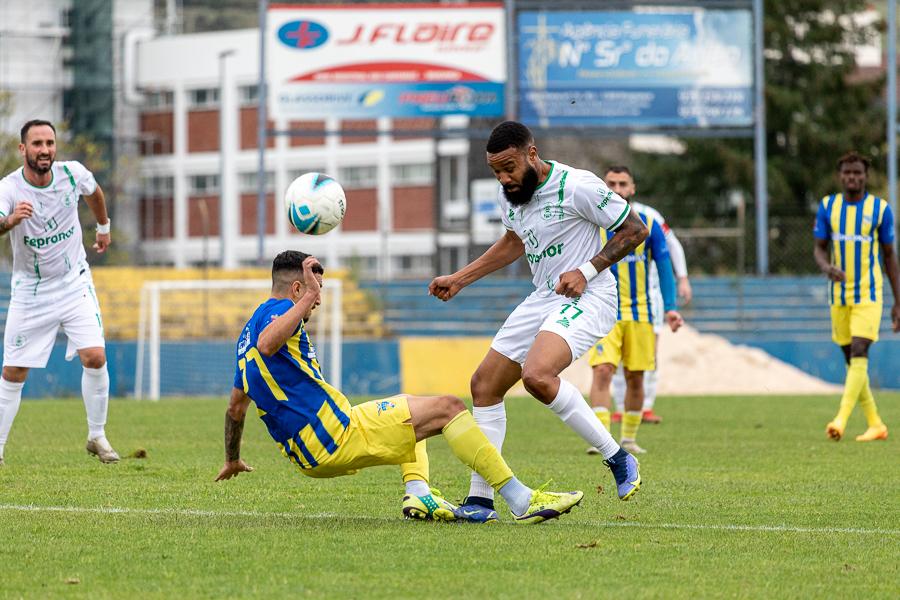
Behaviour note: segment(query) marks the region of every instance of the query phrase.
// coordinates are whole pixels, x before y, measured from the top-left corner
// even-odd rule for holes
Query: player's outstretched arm
[[[246,464],[240,457],[240,448],[246,413],[251,399],[241,390],[233,387],[228,408],[225,417],[225,463],[214,481],[226,480],[236,476],[242,472],[249,472],[254,469]]]
[[[506,234],[491,246],[483,255],[460,270],[453,274],[436,277],[428,287],[429,294],[435,296],[441,300],[447,301],[456,295],[461,289],[485,276],[510,264],[524,254],[524,243],[514,231],[507,230]]]
[[[109,231],[109,219],[105,200],[105,196],[102,189],[98,183],[94,192],[88,195],[84,195],[85,200],[95,217],[98,225],[95,242],[92,247],[99,253],[105,252],[111,242],[111,235]]]

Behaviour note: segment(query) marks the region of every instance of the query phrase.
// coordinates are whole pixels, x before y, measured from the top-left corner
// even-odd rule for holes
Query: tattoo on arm
[[[235,421],[230,415],[226,413],[225,418],[225,452],[227,462],[233,462],[239,460],[240,456],[240,448],[242,433],[244,426],[244,416],[239,421]]]
[[[8,224],[8,216],[0,218],[0,235],[4,235],[13,228]]]
[[[643,229],[631,227],[626,228],[624,227],[617,231],[615,236],[611,237],[600,252],[591,261],[592,265],[600,272],[608,268],[612,265],[618,262],[632,251],[644,240]]]

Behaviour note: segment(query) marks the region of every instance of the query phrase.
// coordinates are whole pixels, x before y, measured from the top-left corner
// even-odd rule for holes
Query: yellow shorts
[[[416,436],[410,418],[407,395],[398,395],[389,398],[371,401],[352,407],[349,417],[350,423],[339,441],[339,448],[325,460],[312,468],[300,469],[303,474],[312,477],[327,478],[354,474],[363,468],[382,465],[396,465],[415,461]]]
[[[882,317],[882,303],[870,303],[844,306],[836,305],[831,306],[832,338],[838,345],[843,346],[850,345],[853,336],[877,341]]]
[[[589,364],[593,367],[602,364],[611,364],[616,366],[621,362],[625,368],[631,371],[651,371],[655,369],[655,351],[656,337],[652,323],[629,321],[618,321],[608,335],[598,342],[589,350],[588,357]]]

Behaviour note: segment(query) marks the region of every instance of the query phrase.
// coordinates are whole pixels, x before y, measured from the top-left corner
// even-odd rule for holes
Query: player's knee
[[[81,360],[83,367],[93,369],[101,369],[106,363],[106,359],[105,354],[101,352],[102,353],[94,353],[83,356]]]
[[[522,380],[525,387],[529,392],[533,394],[537,393],[541,395],[552,386],[552,382],[554,377],[550,372],[537,368],[531,368],[526,364],[522,373]]]
[[[14,367],[4,366],[2,369],[2,377],[7,381],[14,383],[22,383],[26,381],[27,376],[29,369],[24,367]]]
[[[470,389],[474,402],[487,397],[491,395],[491,387],[489,379],[479,368],[472,376],[470,383]]]
[[[460,399],[455,396],[438,396],[438,416],[440,423],[441,428],[452,420],[451,419],[466,409],[466,405]]]

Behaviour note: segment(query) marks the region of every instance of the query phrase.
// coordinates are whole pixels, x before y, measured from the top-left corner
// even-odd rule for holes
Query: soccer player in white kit
[[[627,500],[641,487],[637,460],[619,446],[594,415],[577,388],[557,375],[610,331],[617,318],[617,285],[607,269],[638,246],[649,235],[646,227],[625,202],[593,173],[539,158],[531,131],[521,123],[508,120],[494,128],[487,144],[487,161],[501,185],[497,195],[507,233],[480,257],[454,274],[436,277],[429,286],[429,293],[446,302],[464,287],[526,255],[536,289],[509,316],[493,340],[489,351],[471,379],[475,419],[494,446],[501,450],[506,431],[505,393],[521,378],[527,390],[591,445],[599,449],[616,479],[619,498]],[[485,522],[497,519],[491,487],[474,472],[468,496],[460,508],[471,518],[477,511]],[[600,227],[616,231],[616,235],[601,249]]]
[[[12,246],[13,262],[10,304],[5,326],[2,376],[0,380],[0,465],[3,461],[4,448],[21,400],[22,389],[31,368],[45,368],[60,327],[68,338],[66,357],[69,361],[78,353],[83,366],[82,391],[87,414],[88,432],[87,451],[105,463],[117,462],[120,458],[105,437],[109,384],[101,315],[82,241],[82,232],[78,214],[78,200],[82,195],[98,221],[95,250],[102,254],[110,244],[110,225],[103,192],[90,171],[76,161],[55,162],[56,150],[55,128],[49,121],[31,120],[22,127],[19,149],[24,165],[0,180],[0,235],[9,234]]]

